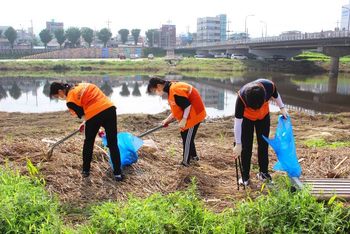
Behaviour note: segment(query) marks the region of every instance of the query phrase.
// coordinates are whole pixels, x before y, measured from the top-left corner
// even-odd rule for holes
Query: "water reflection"
[[[216,79],[183,77],[179,75],[167,75],[164,79],[173,80],[183,80],[195,86],[200,92],[207,109],[207,114],[212,117],[233,115],[236,97],[236,93],[242,85],[261,77],[273,80],[276,84],[283,98],[284,102],[288,105],[290,109],[295,109],[299,111],[316,112],[333,112],[350,111],[350,79],[344,75],[339,77],[338,79],[330,78],[324,75],[318,76],[301,76],[271,73],[244,73],[224,79]],[[101,88],[106,95],[110,97],[113,102],[116,103],[119,114],[130,113],[143,113],[154,114],[164,111],[169,108],[166,99],[155,96],[147,95],[146,90],[149,76],[120,76],[116,77],[106,76],[92,76],[90,77],[70,77],[63,81],[68,83],[89,82],[94,83]],[[42,78],[19,78],[11,77],[9,78],[0,78],[0,111],[5,111],[12,112],[16,111],[23,112],[45,112],[62,110],[66,110],[65,101],[52,100],[48,98],[50,82],[54,79]],[[271,105],[272,110],[278,110],[277,106]]]
[[[113,92],[113,90],[109,82],[110,81],[104,81],[101,87],[100,87],[103,92],[106,96],[110,97]]]
[[[120,93],[121,96],[129,96],[130,94],[130,92],[126,83],[123,83],[122,85],[122,89]]]
[[[10,90],[9,91],[10,96],[12,97],[16,100],[20,97],[22,93],[21,94],[21,90],[18,86],[16,82],[14,82]]]

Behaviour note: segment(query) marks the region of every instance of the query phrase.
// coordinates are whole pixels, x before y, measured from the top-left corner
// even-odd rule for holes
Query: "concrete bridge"
[[[195,49],[198,54],[206,55],[209,54],[221,54],[219,53],[250,55],[253,54],[259,58],[266,59],[282,60],[287,59],[302,53],[302,50],[315,50],[331,57],[331,75],[336,76],[338,75],[339,61],[339,57],[350,55],[350,31],[325,31],[327,32],[307,33],[299,33],[294,35],[290,35],[258,38],[233,40],[218,42],[194,43],[187,46],[176,47],[176,49]]]

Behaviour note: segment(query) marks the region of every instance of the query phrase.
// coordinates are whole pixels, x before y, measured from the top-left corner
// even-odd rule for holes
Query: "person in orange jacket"
[[[81,132],[85,130],[85,136],[83,148],[83,161],[82,176],[87,178],[90,174],[90,170],[92,158],[94,142],[99,129],[102,126],[105,130],[107,138],[108,146],[113,166],[114,179],[117,181],[122,181],[123,177],[121,168],[120,153],[117,142],[117,119],[116,108],[106,95],[95,85],[90,83],[81,83],[74,85],[58,82],[53,82],[50,86],[50,97],[65,100],[68,108],[72,115],[85,120],[80,126]]]
[[[269,103],[270,98],[274,99],[282,114],[286,119],[288,114],[282,100],[280,95],[277,91],[275,84],[271,81],[266,79],[258,79],[245,85],[239,90],[235,108],[234,130],[235,144],[233,151],[234,151],[234,157],[241,157],[242,165],[242,178],[238,179],[240,184],[246,186],[250,184],[250,168],[254,135],[254,129],[255,127],[258,145],[258,158],[259,168],[258,179],[263,181],[272,179],[268,171],[268,143],[263,139],[263,135],[267,137],[269,136],[270,126]]]
[[[170,106],[171,114],[161,122],[165,125],[171,122],[175,119],[178,121],[178,125],[181,131],[181,135],[183,142],[183,159],[181,163],[184,166],[189,166],[191,160],[199,161],[199,160],[194,141],[199,126],[206,116],[206,112],[204,104],[197,89],[192,86],[192,85],[182,82],[169,81],[161,79],[157,77],[152,77],[149,81],[147,92],[151,94],[156,94],[160,96],[164,93],[168,93],[168,102]]]

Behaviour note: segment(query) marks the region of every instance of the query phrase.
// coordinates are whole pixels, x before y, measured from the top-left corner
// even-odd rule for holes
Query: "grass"
[[[341,141],[327,142],[325,139],[321,138],[318,138],[314,139],[309,139],[305,141],[304,142],[305,145],[310,148],[333,148],[346,147],[350,147],[350,141]]]
[[[35,175],[36,171],[32,164],[27,166],[30,170],[32,177],[23,176],[16,172],[12,171],[7,168],[0,167],[0,233],[60,233],[62,224],[60,219],[58,201],[51,197],[45,189],[41,179],[36,179]]]
[[[345,206],[333,197],[327,202],[319,202],[305,189],[301,191],[291,192],[291,185],[287,177],[276,177],[273,187],[265,187],[267,194],[262,194],[255,199],[247,197],[245,201],[235,201],[235,208],[225,210],[219,214],[207,209],[198,194],[194,179],[191,186],[186,191],[179,191],[165,195],[156,193],[146,198],[138,198],[131,195],[127,201],[120,203],[110,201],[88,206],[83,210],[78,208],[62,206],[60,209],[56,199],[51,198],[45,190],[41,179],[36,179],[39,172],[29,161],[27,166],[31,177],[23,176],[6,168],[0,168],[0,233],[133,233],[274,233],[350,233],[350,208]],[[66,217],[71,213],[82,216],[80,224],[67,226],[62,225],[60,212],[65,212]]]
[[[319,202],[306,190],[298,191],[292,194],[289,180],[284,177],[279,177],[275,183],[274,187],[268,191],[268,195],[262,195],[254,200],[248,197],[246,201],[236,202],[236,209],[228,209],[220,213],[215,213],[205,208],[204,204],[197,194],[194,182],[188,190],[169,194],[168,195],[154,194],[145,199],[130,197],[126,203],[122,204],[111,202],[103,203],[92,208],[92,214],[87,224],[69,233],[349,233],[350,225],[347,221],[350,216],[350,210],[340,202],[336,201],[334,196],[329,202]]]

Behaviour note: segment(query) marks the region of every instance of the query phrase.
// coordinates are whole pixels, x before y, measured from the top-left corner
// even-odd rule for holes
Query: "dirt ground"
[[[59,199],[64,203],[80,206],[107,200],[126,200],[129,193],[142,198],[157,192],[165,194],[186,188],[191,182],[191,177],[196,177],[199,194],[208,206],[214,210],[221,210],[232,205],[232,200],[247,198],[247,192],[251,195],[260,191],[259,183],[255,178],[258,171],[256,152],[256,144],[253,152],[251,176],[253,179],[251,188],[237,190],[234,162],[232,155],[233,135],[233,117],[207,120],[199,127],[196,139],[196,146],[201,160],[187,168],[179,165],[182,158],[182,142],[176,124],[160,130],[145,137],[154,141],[159,149],[153,153],[140,148],[138,162],[124,169],[126,180],[118,184],[112,179],[110,167],[103,152],[95,147],[91,175],[88,179],[83,179],[80,174],[82,162],[82,153],[83,137],[80,133],[54,149],[51,160],[45,160],[44,153],[50,148],[42,139],[57,140],[70,133],[79,126],[80,120],[72,117],[66,112],[35,114],[8,113],[0,112],[0,164],[19,169],[22,173],[27,174],[26,165],[27,159],[31,160],[40,170],[41,175],[45,178],[48,191],[58,194]],[[335,176],[345,178],[350,178],[350,154],[349,147],[326,148],[322,147],[314,148],[307,148],[303,142],[307,139],[323,138],[329,141],[350,141],[350,113],[345,113],[333,115],[309,115],[301,113],[291,112],[298,157],[303,170],[302,178],[325,178]],[[118,115],[118,130],[128,132],[137,135],[157,125],[165,117],[166,113],[155,115]],[[277,158],[270,146],[270,165],[272,178],[281,172],[273,172],[272,167]],[[272,114],[271,126],[271,136],[273,136],[277,120],[277,114]],[[95,144],[100,145],[99,136]],[[347,159],[338,165],[346,156]]]

